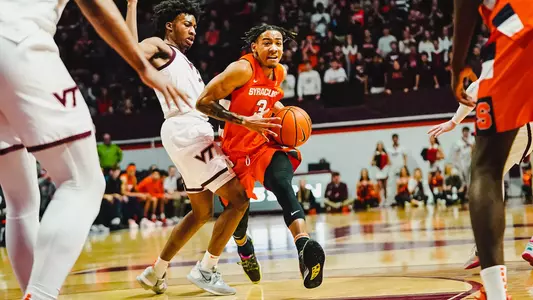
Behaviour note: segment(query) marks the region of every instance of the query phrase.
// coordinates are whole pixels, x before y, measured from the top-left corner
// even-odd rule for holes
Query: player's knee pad
[[[305,215],[303,210],[299,203],[296,204],[298,204],[298,208],[297,206],[296,209],[290,211],[286,210],[283,210],[284,220],[288,228],[295,220],[300,219],[306,220],[305,219]]]

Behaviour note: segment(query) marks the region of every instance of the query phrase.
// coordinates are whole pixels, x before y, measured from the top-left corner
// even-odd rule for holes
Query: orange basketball
[[[312,123],[308,114],[301,108],[293,106],[287,106],[278,111],[275,116],[280,118],[282,127],[280,128],[274,128],[273,130],[278,136],[274,138],[279,144],[290,147],[297,147],[303,145],[308,140],[311,135],[312,127]]]

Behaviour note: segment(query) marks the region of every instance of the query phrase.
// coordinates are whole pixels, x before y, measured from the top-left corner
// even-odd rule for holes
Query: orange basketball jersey
[[[254,58],[252,54],[247,54],[240,58],[246,60],[251,64],[253,71],[252,77],[243,87],[233,90],[229,111],[246,116],[251,116],[256,113],[260,113],[272,108],[276,102],[280,100],[283,96],[283,90],[279,87],[284,79],[284,68],[279,64],[274,70],[274,79],[272,80],[265,75],[258,61]],[[224,136],[222,142],[222,148],[225,153],[230,153],[235,157],[245,156],[254,152],[267,142],[260,134],[251,131],[244,127],[236,124],[226,123],[224,130]]]
[[[477,93],[476,122],[476,135],[488,135],[498,132],[503,132],[518,128],[529,122],[533,121],[533,98],[530,91],[531,81],[533,77],[533,61],[529,58],[533,57],[533,8],[530,0],[484,0],[480,8],[481,15],[491,34],[490,38],[483,48],[482,52],[483,66],[479,81],[479,89]]]

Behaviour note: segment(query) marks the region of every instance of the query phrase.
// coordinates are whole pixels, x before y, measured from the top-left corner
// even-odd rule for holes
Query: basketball
[[[280,118],[282,127],[280,128],[273,128],[273,130],[278,136],[274,138],[279,144],[289,147],[297,147],[303,145],[308,140],[311,135],[312,127],[312,123],[308,114],[301,108],[293,106],[287,106],[278,111],[274,116]]]

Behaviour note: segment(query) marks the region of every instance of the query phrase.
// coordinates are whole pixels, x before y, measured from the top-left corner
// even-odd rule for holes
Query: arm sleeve
[[[461,104],[460,105],[455,114],[452,118],[451,120],[456,124],[457,124],[461,123],[468,114],[474,110],[474,107],[469,107],[465,105]],[[467,87],[466,94],[468,95],[474,99],[477,103],[477,96],[479,85],[479,80],[475,82],[474,82]]]

